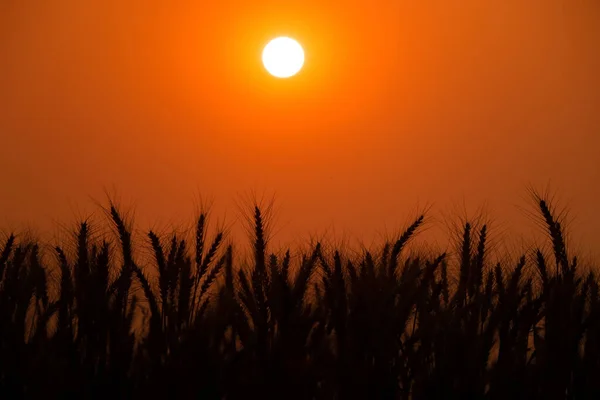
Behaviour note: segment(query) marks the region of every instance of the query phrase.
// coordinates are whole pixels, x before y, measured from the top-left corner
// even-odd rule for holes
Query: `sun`
[[[262,54],[262,59],[265,69],[272,75],[279,78],[288,78],[297,74],[303,66],[304,62],[304,52],[302,46],[294,39],[287,37],[279,37],[270,41],[265,47]]]

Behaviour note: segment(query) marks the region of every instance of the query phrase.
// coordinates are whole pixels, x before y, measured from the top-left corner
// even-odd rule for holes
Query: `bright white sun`
[[[296,41],[288,37],[279,37],[270,41],[265,47],[262,54],[262,58],[263,64],[267,71],[272,75],[279,78],[288,78],[298,73],[304,64],[304,52],[300,44]]]

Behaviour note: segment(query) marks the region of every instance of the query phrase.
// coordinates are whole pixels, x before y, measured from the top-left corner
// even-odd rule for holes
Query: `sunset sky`
[[[2,231],[27,225],[49,230],[57,220],[68,222],[97,208],[91,199],[104,200],[104,189],[115,190],[135,209],[140,229],[192,216],[198,193],[214,200],[216,214],[234,218],[236,198],[251,191],[276,195],[281,239],[333,229],[366,238],[403,226],[419,207],[431,204],[436,215],[464,203],[472,211],[485,204],[499,224],[520,225],[518,206],[526,206],[527,186],[552,187],[574,218],[572,229],[584,247],[600,243],[600,2],[596,0],[491,0],[255,1],[57,0],[1,0],[0,7],[0,225]],[[295,77],[282,80],[270,76],[261,65],[261,51],[270,39],[282,35],[294,37],[305,48],[305,68]]]

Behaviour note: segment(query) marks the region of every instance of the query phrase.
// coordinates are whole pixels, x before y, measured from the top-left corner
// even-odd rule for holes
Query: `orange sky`
[[[573,210],[575,232],[587,247],[600,240],[600,3],[595,0],[468,0],[279,1],[33,0],[2,0],[0,12],[0,227],[51,226],[53,219],[72,220],[76,214],[95,209],[89,197],[102,199],[103,188],[114,187],[135,205],[141,227],[188,216],[198,192],[214,199],[217,211],[232,216],[235,197],[250,190],[277,194],[282,238],[332,228],[365,237],[402,225],[419,204],[433,203],[436,214],[464,200],[470,209],[487,202],[496,219],[510,224],[519,213],[515,205],[524,205],[526,184],[550,185]],[[304,70],[290,81],[268,77],[260,62],[261,48],[276,35],[291,35],[303,44],[307,56]]]

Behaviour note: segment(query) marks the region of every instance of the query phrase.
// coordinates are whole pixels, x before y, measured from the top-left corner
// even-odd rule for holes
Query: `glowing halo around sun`
[[[262,54],[262,59],[265,69],[272,75],[279,78],[288,78],[295,75],[300,71],[304,64],[304,52],[302,46],[294,39],[287,37],[279,37],[270,41],[265,47]]]

